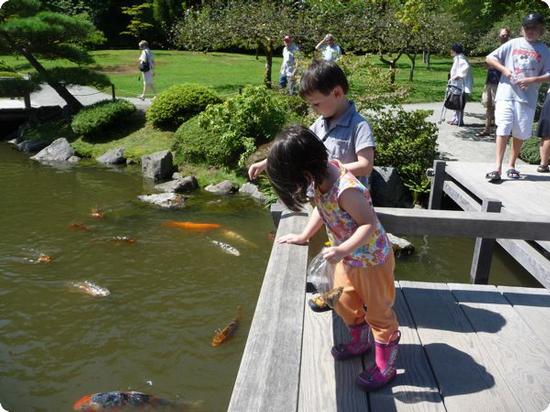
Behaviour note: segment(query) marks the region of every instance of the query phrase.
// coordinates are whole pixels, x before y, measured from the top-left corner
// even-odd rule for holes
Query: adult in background
[[[316,46],[315,49],[321,52],[323,60],[330,62],[333,61],[337,61],[340,57],[342,55],[342,51],[339,45],[336,43],[332,34],[328,33]]]
[[[291,35],[285,35],[283,41],[285,46],[283,50],[283,61],[281,67],[279,81],[279,86],[283,89],[287,88],[287,92],[291,95],[295,93],[295,84],[297,67],[296,60],[296,54],[299,50],[295,43],[292,40]]]
[[[512,136],[512,145],[509,163],[509,168],[506,173],[508,178],[519,179],[521,174],[515,169],[515,163],[519,155],[524,140],[530,138],[532,134],[532,124],[534,119],[539,88],[541,83],[550,81],[550,50],[540,39],[544,32],[544,17],[538,13],[531,13],[522,20],[522,37],[515,38],[502,45],[486,57],[487,64],[499,70],[502,75],[500,79],[496,95],[495,122],[497,126],[496,137],[496,167],[493,171],[486,174],[486,178],[493,183],[501,181],[502,164],[508,141]]]
[[[491,127],[494,122],[495,100],[497,89],[502,73],[493,67],[488,67],[485,85],[482,97],[482,103],[486,109],[486,116],[485,127],[482,132],[476,133],[477,137],[491,136]],[[499,32],[498,38],[501,45],[510,40],[510,30],[507,28],[502,28]]]
[[[464,109],[467,99],[473,88],[473,79],[471,67],[464,54],[463,45],[456,43],[452,45],[450,53],[453,58],[453,64],[449,76],[450,82],[463,90],[463,102],[461,110],[455,110],[455,112],[452,120],[448,122],[450,125],[464,126],[463,118],[464,114]]]
[[[540,153],[541,161],[537,171],[541,173],[546,173],[550,172],[549,164],[550,152],[550,90],[549,90],[546,97],[541,113],[538,125],[537,136],[541,138],[540,145]]]
[[[142,73],[143,79],[143,89],[142,94],[138,97],[143,100],[145,96],[147,89],[150,88],[154,96],[157,93],[153,84],[153,80],[155,64],[154,56],[152,52],[149,48],[148,42],[144,40],[141,40],[138,45],[141,52],[139,59],[139,69]]]

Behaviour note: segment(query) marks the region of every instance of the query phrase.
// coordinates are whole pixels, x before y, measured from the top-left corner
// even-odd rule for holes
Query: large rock
[[[404,185],[396,169],[392,167],[375,167],[369,179],[371,190],[371,194],[374,206],[385,207],[393,207],[408,208],[412,207],[412,198],[409,191]]]
[[[67,159],[67,162],[75,164],[80,162],[81,158],[78,156],[74,156],[75,155],[71,156],[71,157]]]
[[[164,208],[173,209],[179,209],[185,207],[185,199],[186,199],[183,195],[174,193],[161,193],[163,194],[158,194],[142,195],[138,196],[138,200],[148,203]]]
[[[171,181],[164,183],[155,185],[155,190],[168,193],[183,193],[192,191],[198,188],[198,182],[194,176],[188,176],[186,177],[177,178]],[[174,173],[173,177],[178,173]]]
[[[221,195],[225,195],[233,193],[234,193],[239,189],[233,183],[228,180],[226,180],[214,185],[209,185],[204,189],[207,191],[216,194]]]
[[[168,180],[174,171],[173,160],[171,152],[169,150],[158,152],[148,155],[142,156],[141,160],[142,166],[142,173],[144,177],[154,180],[156,182]]]
[[[115,148],[109,150],[102,155],[97,158],[96,160],[101,163],[106,164],[123,164],[127,162],[124,156],[124,147],[119,147]]]
[[[266,196],[261,192],[257,186],[251,183],[247,182],[240,187],[239,192],[240,193],[248,195],[252,197],[257,200],[263,204],[266,204],[268,200]]]
[[[404,238],[400,238],[390,233],[387,233],[389,239],[392,244],[393,250],[396,257],[409,256],[413,254],[415,250],[415,248],[413,244]]]
[[[40,161],[51,162],[64,162],[74,155],[74,151],[67,140],[64,138],[58,138],[47,147],[43,149],[38,153],[34,156],[31,157],[31,159]]]
[[[50,142],[42,140],[26,140],[19,143],[16,143],[16,146],[19,151],[30,153],[31,152],[38,152],[47,147],[50,143]]]

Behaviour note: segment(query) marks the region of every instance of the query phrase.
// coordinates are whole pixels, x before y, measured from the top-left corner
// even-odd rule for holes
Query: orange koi
[[[85,231],[90,231],[91,229],[89,227],[84,224],[78,223],[72,223],[68,225],[68,227],[74,230]]]
[[[242,307],[237,305],[237,311],[236,316],[225,328],[216,330],[211,343],[213,347],[216,347],[234,335],[239,326],[242,316]]]
[[[91,211],[90,216],[97,219],[101,219],[105,217],[105,214],[101,210],[97,208],[93,208]]]
[[[220,228],[221,226],[220,224],[212,223],[198,223],[186,221],[175,221],[171,220],[163,223],[164,226],[169,227],[177,228],[194,231],[206,231]]]
[[[37,262],[40,263],[48,263],[52,262],[53,258],[53,257],[48,255],[42,254],[41,253],[37,259]]]

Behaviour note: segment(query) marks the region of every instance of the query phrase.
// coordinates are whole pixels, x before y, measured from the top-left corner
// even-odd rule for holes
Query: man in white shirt
[[[342,55],[342,51],[339,45],[335,43],[334,37],[329,33],[316,45],[315,49],[321,52],[323,60],[330,62],[333,61],[337,61],[340,57]]]
[[[297,67],[296,60],[296,54],[299,50],[297,46],[292,42],[291,36],[287,35],[283,39],[285,46],[283,50],[283,61],[281,67],[279,81],[279,85],[282,89],[287,88],[289,94],[295,94],[295,80]]]

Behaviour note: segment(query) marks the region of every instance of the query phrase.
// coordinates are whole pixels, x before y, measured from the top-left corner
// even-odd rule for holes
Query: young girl
[[[329,160],[325,146],[310,129],[299,126],[292,126],[282,131],[269,152],[267,164],[267,173],[278,195],[290,210],[298,211],[308,200],[308,187],[313,184],[315,191],[314,202],[316,207],[302,234],[289,234],[278,238],[279,243],[305,244],[325,224],[332,247],[326,248],[323,257],[331,263],[337,263],[334,276],[334,287],[344,286],[344,292],[334,309],[350,329],[351,342],[332,347],[332,354],[338,361],[367,353],[374,345],[375,355],[375,365],[358,376],[357,383],[367,391],[374,390],[384,385],[396,376],[395,364],[397,356],[397,347],[400,337],[396,315],[392,308],[395,297],[393,270],[395,264],[391,244],[373,209],[368,190],[336,160]],[[370,338],[370,328],[374,336],[374,343]]]

